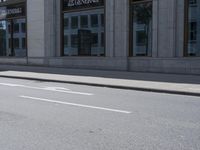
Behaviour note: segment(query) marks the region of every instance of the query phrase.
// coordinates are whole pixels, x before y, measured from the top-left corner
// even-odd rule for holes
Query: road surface
[[[24,80],[0,78],[0,150],[200,150],[200,97],[185,96],[127,90],[98,87],[94,87],[79,85],[56,83]]]

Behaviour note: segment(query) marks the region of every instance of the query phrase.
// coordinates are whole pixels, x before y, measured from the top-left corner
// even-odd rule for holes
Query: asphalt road
[[[136,91],[77,85],[57,83],[0,78],[0,150],[200,150],[200,97],[195,97]]]

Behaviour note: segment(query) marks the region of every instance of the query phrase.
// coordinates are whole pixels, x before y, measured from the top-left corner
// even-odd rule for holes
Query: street
[[[177,95],[117,89],[61,83],[14,79],[4,78],[0,78],[0,150],[200,150],[200,98],[193,96]]]

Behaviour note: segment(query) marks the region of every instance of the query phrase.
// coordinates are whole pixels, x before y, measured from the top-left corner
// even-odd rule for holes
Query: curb
[[[196,92],[191,92],[179,91],[171,90],[157,89],[149,88],[133,87],[124,86],[112,85],[106,84],[90,83],[74,81],[57,80],[51,79],[34,78],[32,77],[22,77],[12,76],[0,75],[0,77],[7,78],[16,79],[20,79],[31,80],[45,82],[49,82],[66,83],[70,84],[85,85],[92,86],[103,87],[119,89],[131,90],[140,91],[149,92],[160,93],[173,94],[180,95],[195,96],[200,97],[200,93]]]

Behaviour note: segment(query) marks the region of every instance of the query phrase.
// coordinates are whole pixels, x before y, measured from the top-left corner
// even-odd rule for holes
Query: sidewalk
[[[157,92],[170,93],[187,95],[200,96],[200,76],[196,75],[182,75],[172,74],[150,73],[127,72],[119,71],[110,71],[94,70],[72,69],[58,68],[42,67],[22,66],[0,65],[0,77],[14,78],[25,79],[45,81],[55,82],[68,83],[98,86],[126,89],[138,90],[147,91]]]

